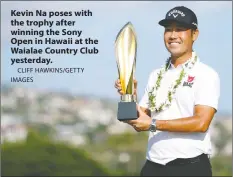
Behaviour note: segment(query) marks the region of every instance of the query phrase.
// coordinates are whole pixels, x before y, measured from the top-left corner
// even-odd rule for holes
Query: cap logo
[[[183,18],[185,15],[182,11],[174,9],[175,10],[173,10],[170,12],[169,12],[168,16],[174,15],[172,16],[175,18],[180,14]]]
[[[174,15],[176,14],[172,14],[175,19],[178,15],[179,14]]]
[[[191,23],[197,27],[197,24],[195,22]]]

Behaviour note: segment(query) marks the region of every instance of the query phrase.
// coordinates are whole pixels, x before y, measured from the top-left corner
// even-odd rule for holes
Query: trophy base
[[[134,120],[138,118],[137,107],[136,102],[119,102],[118,104],[118,108],[117,119],[120,121],[130,120]]]

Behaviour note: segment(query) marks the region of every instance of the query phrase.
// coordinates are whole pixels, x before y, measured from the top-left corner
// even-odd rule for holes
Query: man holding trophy
[[[163,67],[153,70],[150,75],[144,94],[138,104],[137,101],[137,82],[134,76],[136,61],[136,36],[130,23],[125,26],[120,32],[117,38],[116,43],[117,64],[120,78],[116,80],[115,85],[121,96],[121,102],[118,103],[118,120],[129,124],[137,131],[148,131],[149,135],[146,158],[147,160],[141,171],[141,176],[212,176],[212,171],[209,156],[211,153],[211,144],[209,130],[209,126],[217,110],[220,93],[220,80],[217,72],[209,66],[203,63],[193,49],[193,44],[197,39],[199,34],[197,17],[193,11],[183,6],[179,6],[173,8],[166,13],[165,19],[161,20],[159,24],[164,27],[164,40],[165,46],[171,55],[166,61]]]

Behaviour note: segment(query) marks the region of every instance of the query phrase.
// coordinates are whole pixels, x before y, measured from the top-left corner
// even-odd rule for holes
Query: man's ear
[[[192,38],[193,42],[197,40],[199,34],[199,30],[197,29],[195,30],[193,30],[192,33]]]

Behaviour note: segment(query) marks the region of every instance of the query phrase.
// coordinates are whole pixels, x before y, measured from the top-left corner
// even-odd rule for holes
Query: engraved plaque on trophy
[[[119,78],[121,83],[123,94],[121,95],[121,99],[118,103],[118,107],[117,118],[120,121],[137,119],[138,118],[136,104],[136,97],[134,94],[134,77],[136,66],[136,61],[137,45],[136,34],[134,30],[133,26],[130,22],[126,23],[123,27],[119,32],[116,38],[115,45],[115,52],[117,64]]]

